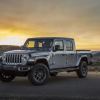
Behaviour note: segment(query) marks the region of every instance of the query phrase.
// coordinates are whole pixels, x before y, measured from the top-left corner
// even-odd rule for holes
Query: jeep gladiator
[[[75,71],[77,74],[79,78],[86,78],[88,73],[88,65],[90,64],[91,60],[91,52],[89,51],[77,51],[75,45],[74,39],[70,38],[51,37],[46,37],[42,38],[31,38],[27,39],[25,43],[21,48],[20,50],[15,50],[4,52],[0,58],[0,80],[3,82],[10,82],[17,76],[28,76],[28,80],[34,85],[41,85],[45,83],[46,83],[50,76],[55,76],[60,72],[70,72]]]

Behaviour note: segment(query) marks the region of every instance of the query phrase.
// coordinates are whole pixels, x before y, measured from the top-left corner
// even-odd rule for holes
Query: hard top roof
[[[28,40],[35,39],[62,39],[69,40],[73,40],[73,38],[69,38],[59,37],[37,37],[33,38],[28,38]]]

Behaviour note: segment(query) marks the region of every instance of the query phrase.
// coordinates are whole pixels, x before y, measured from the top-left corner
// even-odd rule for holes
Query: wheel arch
[[[42,58],[38,59],[37,59],[35,63],[36,64],[40,63],[45,64],[49,69],[49,64],[47,60],[48,59]]]
[[[77,65],[78,67],[82,61],[86,61],[88,65],[89,61],[88,63],[88,57],[86,56],[84,56],[80,58]]]
[[[79,64],[83,61],[87,62],[88,65],[88,58],[86,57],[82,57]]]

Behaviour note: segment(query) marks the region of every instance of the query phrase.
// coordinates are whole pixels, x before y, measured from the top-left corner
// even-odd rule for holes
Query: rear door
[[[75,48],[75,45],[73,40],[65,40],[65,45],[66,59],[66,67],[72,67],[76,66],[77,60],[77,56]]]

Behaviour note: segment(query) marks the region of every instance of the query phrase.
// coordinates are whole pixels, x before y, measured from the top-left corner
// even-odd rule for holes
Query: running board
[[[59,68],[55,69],[51,69],[50,72],[72,72],[78,70],[78,67],[75,67],[71,68],[65,68],[61,69]]]

